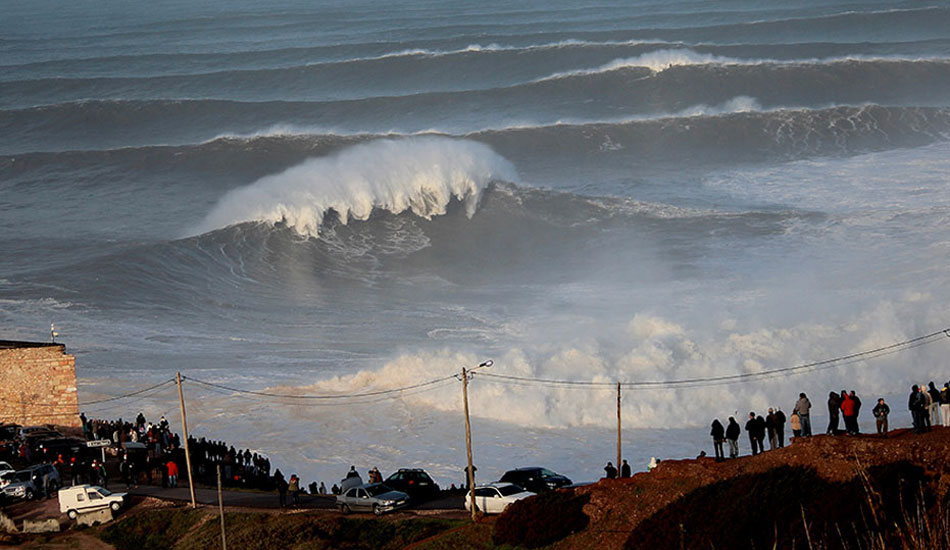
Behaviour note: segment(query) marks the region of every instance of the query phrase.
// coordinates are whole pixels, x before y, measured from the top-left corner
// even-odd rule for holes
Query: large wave
[[[397,214],[408,211],[426,219],[443,214],[452,199],[461,200],[468,215],[474,214],[483,189],[494,180],[517,181],[517,173],[510,163],[482,143],[433,137],[419,137],[396,140],[380,140],[354,146],[329,157],[313,159],[277,175],[265,177],[251,185],[228,193],[192,233],[201,233],[243,222],[256,221],[272,224],[284,224],[302,235],[317,237],[326,216],[332,211],[344,225],[350,219],[367,220],[376,208]]]

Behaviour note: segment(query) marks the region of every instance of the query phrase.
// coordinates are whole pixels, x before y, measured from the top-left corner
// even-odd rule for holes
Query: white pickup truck
[[[75,519],[78,514],[108,507],[117,512],[122,507],[127,493],[113,493],[101,487],[85,484],[59,489],[58,494],[61,513],[66,513],[70,519]]]

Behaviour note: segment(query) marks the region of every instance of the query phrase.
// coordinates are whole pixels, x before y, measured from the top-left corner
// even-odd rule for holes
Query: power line
[[[174,379],[170,379],[158,384],[139,390],[130,393],[89,401],[76,403],[75,406],[81,407],[124,399],[140,395],[173,383],[176,381]],[[47,403],[24,402],[8,399],[0,399],[2,401],[9,404],[22,405],[28,405],[31,407],[45,407],[58,408],[73,407],[73,404]]]
[[[236,393],[275,398],[307,400],[344,400],[389,395],[417,389],[454,379],[456,375],[452,375],[416,384],[397,388],[367,392],[343,394],[324,394],[320,395],[306,394],[289,394],[244,390],[201,380],[190,377],[182,376],[182,380],[187,380],[202,385]]]
[[[874,349],[810,363],[758,372],[708,377],[701,377],[661,381],[620,382],[621,386],[627,389],[662,389],[717,385],[783,376],[842,366],[864,359],[877,357],[911,349],[936,342],[941,335],[950,338],[950,328]],[[553,387],[588,389],[593,388],[606,390],[615,388],[618,382],[601,382],[535,378],[496,374],[487,372],[482,372],[478,375],[502,383],[517,385],[538,385]]]

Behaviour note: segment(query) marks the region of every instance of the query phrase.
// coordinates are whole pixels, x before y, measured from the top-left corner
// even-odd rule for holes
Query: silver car
[[[393,489],[382,483],[373,483],[350,488],[342,494],[337,496],[337,507],[345,514],[356,511],[370,511],[378,515],[405,507],[409,499],[407,494]]]

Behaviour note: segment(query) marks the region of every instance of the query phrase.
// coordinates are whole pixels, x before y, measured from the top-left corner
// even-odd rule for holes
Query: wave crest
[[[328,157],[311,159],[279,174],[264,177],[250,185],[230,192],[224,196],[191,235],[199,234],[244,222],[263,222],[271,225],[284,224],[304,236],[317,237],[328,212],[334,212],[345,225],[349,219],[367,220],[375,208],[398,214],[407,211],[427,219],[444,214],[452,199],[462,202],[469,218],[475,213],[483,189],[492,181],[518,182],[517,174],[512,164],[485,145],[477,142],[438,137],[415,137],[397,140],[383,139],[350,147]]]

